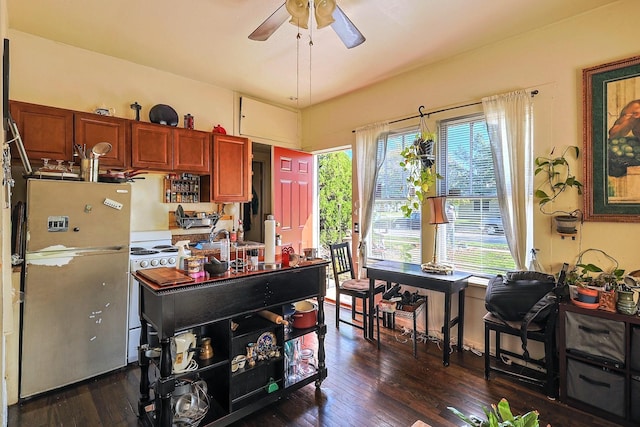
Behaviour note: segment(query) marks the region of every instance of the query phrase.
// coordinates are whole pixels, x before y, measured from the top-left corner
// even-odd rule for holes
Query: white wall
[[[353,130],[366,124],[416,115],[419,106],[424,104],[426,112],[478,101],[483,97],[523,88],[538,88],[541,94],[536,97],[536,135],[534,156],[546,154],[555,146],[582,145],[582,69],[588,67],[640,54],[635,39],[637,35],[637,18],[640,14],[640,1],[622,0],[577,17],[434,64],[310,108],[303,110],[303,149],[312,151],[355,144]],[[564,261],[573,264],[579,251],[595,246],[616,257],[622,267],[629,271],[639,268],[636,245],[640,238],[640,224],[591,222],[585,223],[576,240],[563,239],[552,231],[550,218],[535,212],[534,243],[540,250],[538,258],[544,268],[557,272]],[[468,297],[466,312],[467,320],[465,340],[475,346],[483,342],[481,317],[485,312],[483,299]],[[582,201],[575,193],[562,198],[568,207],[582,207]],[[431,116],[431,122],[464,113],[463,109]],[[442,309],[437,303],[432,311],[442,324]],[[574,170],[582,178],[580,164]],[[423,238],[429,240],[431,235],[423,232]]]

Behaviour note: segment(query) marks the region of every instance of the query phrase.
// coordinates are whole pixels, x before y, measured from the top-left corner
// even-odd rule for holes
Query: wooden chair
[[[369,314],[367,310],[369,298],[373,298],[376,294],[384,292],[387,286],[386,282],[380,281],[376,281],[374,291],[372,294],[369,289],[369,279],[356,279],[354,271],[350,248],[350,242],[345,242],[330,245],[331,258],[334,276],[336,292],[336,328],[339,329],[340,322],[348,324],[355,328],[363,330],[365,338],[373,338],[368,336],[367,317]],[[351,308],[352,315],[350,320],[340,318],[340,303],[341,293],[350,296],[352,301]],[[356,299],[362,299],[362,311],[358,311],[356,307]],[[356,315],[362,315],[362,324],[355,323]]]

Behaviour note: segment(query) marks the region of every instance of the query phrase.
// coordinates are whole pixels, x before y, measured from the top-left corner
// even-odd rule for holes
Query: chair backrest
[[[331,258],[334,275],[334,279],[337,285],[341,283],[340,276],[346,275],[348,274],[350,279],[354,279],[355,277],[351,255],[350,246],[350,242],[342,242],[344,243],[330,244],[330,248]]]

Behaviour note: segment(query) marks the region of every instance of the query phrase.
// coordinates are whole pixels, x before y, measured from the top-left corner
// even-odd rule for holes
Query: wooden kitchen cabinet
[[[149,123],[133,122],[131,126],[131,166],[135,168],[145,168],[158,171],[184,172],[200,174],[209,174],[210,168],[211,133]]]
[[[172,171],[173,135],[173,128],[165,125],[161,125],[139,122],[133,122],[131,125],[131,166],[135,168],[144,168],[156,171]]]
[[[251,198],[251,165],[252,157],[251,141],[246,138],[227,135],[214,135],[213,140],[212,170],[211,181],[211,200],[214,202],[224,203],[235,202],[249,202]]]
[[[74,119],[74,112],[70,110],[15,101],[10,101],[10,111],[13,119],[16,123],[28,156],[34,166],[42,163],[37,160],[45,158],[53,160],[50,164],[55,165],[55,160],[71,161],[73,157]],[[18,150],[12,150],[13,158],[18,158]]]
[[[176,128],[173,131],[173,169],[179,171],[203,174],[209,174],[211,169],[210,153],[211,149],[211,133],[207,132]]]
[[[112,150],[108,153],[100,157],[99,162],[100,167],[127,168],[131,163],[131,156],[128,120],[114,117],[97,115],[98,114],[76,112],[74,115],[74,137],[75,143],[81,146],[86,146],[86,152],[89,153],[94,145],[100,142],[109,142],[112,146]]]

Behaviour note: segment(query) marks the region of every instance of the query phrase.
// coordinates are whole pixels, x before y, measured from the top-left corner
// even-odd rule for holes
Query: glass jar
[[[310,348],[304,348],[300,350],[300,354],[299,369],[300,376],[305,377],[312,375],[316,372],[316,364],[314,350]]]

